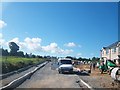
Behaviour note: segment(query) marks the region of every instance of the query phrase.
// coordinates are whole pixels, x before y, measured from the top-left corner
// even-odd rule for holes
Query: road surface
[[[32,75],[30,79],[28,79],[23,83],[19,86],[16,88],[87,88],[83,83],[79,82],[80,79],[78,75],[74,74],[59,74],[57,70],[57,67],[52,65],[50,64],[52,63],[48,63],[47,65],[42,68]]]
[[[18,78],[31,71],[32,70],[33,70],[37,67],[35,66],[32,67],[26,70],[21,72],[17,72],[14,74],[10,76],[8,76],[8,77],[1,80],[0,81],[1,85],[2,83],[1,87],[6,85],[10,83],[12,81]]]

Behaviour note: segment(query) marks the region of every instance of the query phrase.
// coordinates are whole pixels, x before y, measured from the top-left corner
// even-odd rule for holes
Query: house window
[[[113,54],[114,53],[116,52],[116,48],[115,46],[112,50]]]
[[[103,56],[104,55],[104,51],[102,51]]]
[[[107,55],[109,53],[109,49],[107,49],[106,52]]]

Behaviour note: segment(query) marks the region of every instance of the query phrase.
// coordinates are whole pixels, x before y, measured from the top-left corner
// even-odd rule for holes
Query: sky
[[[42,55],[60,56],[64,56],[83,57],[90,58],[94,56],[96,57],[100,57],[100,50],[104,47],[109,45],[117,41],[118,39],[118,3],[116,2],[13,2],[6,2],[2,3],[2,17],[0,17],[0,44],[2,44],[2,47],[9,50],[8,42],[14,41],[20,47],[20,51],[24,51],[26,53],[30,53]]]

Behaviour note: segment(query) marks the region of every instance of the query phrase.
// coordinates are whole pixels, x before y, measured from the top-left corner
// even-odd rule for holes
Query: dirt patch
[[[79,65],[75,65],[75,67],[80,68],[78,69],[83,70],[90,69],[90,65],[86,64],[81,64]]]
[[[110,75],[106,72],[105,71],[102,75],[100,72],[99,68],[95,68],[94,70],[92,67],[91,71],[90,76],[80,76],[81,80],[82,78],[83,80],[94,88],[118,88],[118,84],[113,81]],[[90,65],[86,64],[81,64],[83,65],[77,65],[75,66],[81,70],[87,70],[85,69],[89,70],[88,69],[90,70]]]

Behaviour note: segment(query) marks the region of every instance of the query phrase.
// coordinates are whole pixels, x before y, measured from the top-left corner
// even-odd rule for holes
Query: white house
[[[120,41],[118,41],[106,47],[103,47],[101,51],[100,49],[101,53],[101,59],[104,59],[104,61],[108,60],[112,60],[113,61],[118,65],[120,65]]]

